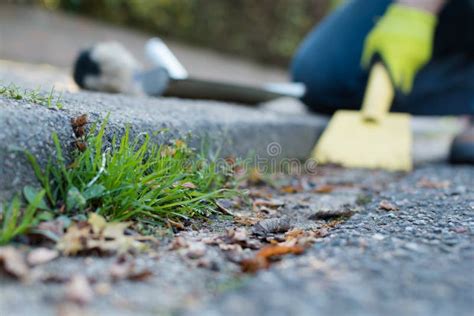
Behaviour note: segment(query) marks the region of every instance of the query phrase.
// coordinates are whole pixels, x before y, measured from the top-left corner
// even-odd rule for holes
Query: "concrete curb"
[[[106,137],[111,137],[114,133],[123,131],[125,126],[129,125],[134,133],[155,132],[164,128],[170,130],[156,141],[181,137],[189,133],[193,135],[194,146],[198,146],[204,138],[213,145],[222,146],[224,156],[230,154],[242,157],[257,156],[261,158],[283,159],[288,158],[304,159],[308,157],[317,139],[327,122],[327,118],[303,113],[298,114],[280,113],[271,109],[271,105],[260,109],[209,101],[197,101],[161,98],[136,97],[82,92],[78,93],[67,93],[63,96],[64,110],[49,109],[42,106],[0,97],[0,200],[8,199],[26,184],[34,184],[36,180],[30,166],[20,151],[26,149],[36,156],[41,164],[45,164],[50,156],[55,154],[51,136],[53,132],[57,133],[64,149],[72,149],[73,133],[70,124],[70,119],[84,113],[88,114],[91,122],[101,122],[110,113]],[[443,159],[446,155],[450,140],[460,127],[457,122],[442,120],[443,124],[433,124],[433,118],[423,124],[423,120],[415,120],[415,161],[422,162]],[[269,143],[277,147],[277,153],[268,151]]]
[[[36,156],[41,164],[45,164],[50,156],[55,154],[51,136],[53,132],[57,133],[64,148],[72,149],[73,134],[69,119],[84,113],[88,114],[91,122],[101,122],[110,113],[106,137],[111,137],[114,133],[123,131],[128,124],[134,133],[155,132],[165,128],[169,130],[160,140],[181,137],[189,133],[193,135],[193,146],[199,146],[204,138],[212,144],[223,147],[223,155],[232,154],[243,157],[254,155],[268,158],[267,149],[268,144],[275,143],[279,146],[277,158],[293,157],[303,159],[309,155],[311,146],[326,123],[325,119],[319,117],[295,115],[283,115],[273,112],[209,101],[201,102],[187,100],[134,97],[81,92],[76,94],[66,93],[63,97],[64,109],[58,110],[48,109],[42,106],[8,99],[0,98],[0,200],[8,198],[24,186],[35,182],[33,172],[20,151],[26,149]]]

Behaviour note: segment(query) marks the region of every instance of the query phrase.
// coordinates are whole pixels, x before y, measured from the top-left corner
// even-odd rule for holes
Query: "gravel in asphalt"
[[[288,219],[292,228],[321,233],[301,256],[286,256],[266,270],[261,270],[254,275],[241,273],[238,257],[251,257],[256,250],[236,248],[234,244],[212,242],[228,235],[227,229],[245,229],[249,235],[253,228],[239,220],[226,217],[214,218],[211,222],[192,225],[177,233],[164,236],[153,253],[139,255],[131,259],[138,269],[146,268],[153,274],[143,281],[110,280],[112,267],[120,257],[62,257],[33,269],[31,283],[23,283],[1,276],[0,315],[46,315],[78,312],[85,315],[320,315],[471,315],[474,305],[474,168],[468,166],[426,165],[409,174],[403,174],[324,167],[311,176],[279,178],[274,187],[249,185],[252,201],[263,200],[281,206],[256,208],[237,204],[228,208],[242,218],[258,216]],[[67,294],[67,285],[71,275],[85,275],[93,289],[93,298],[84,305],[71,304]],[[342,209],[355,213],[345,221],[326,218],[328,211],[339,215]],[[247,242],[266,244],[257,237],[248,237]],[[297,193],[289,193],[288,187],[296,188]]]
[[[389,182],[380,192],[373,195],[373,201],[364,206],[363,210],[338,227],[322,242],[315,245],[306,255],[286,260],[274,269],[261,273],[238,290],[219,296],[200,309],[188,313],[188,315],[436,315],[471,315],[474,308],[474,169],[470,167],[453,167],[442,165],[433,165],[421,168],[412,173]],[[395,211],[382,210],[379,205],[382,200],[387,200],[399,209]],[[449,188],[432,188],[443,186],[442,181],[449,181]]]

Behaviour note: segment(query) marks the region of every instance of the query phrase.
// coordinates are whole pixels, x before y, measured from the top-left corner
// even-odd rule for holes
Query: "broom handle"
[[[372,66],[367,86],[361,111],[363,119],[374,122],[380,122],[389,111],[394,97],[394,91],[390,77],[385,67],[382,63],[378,62]]]

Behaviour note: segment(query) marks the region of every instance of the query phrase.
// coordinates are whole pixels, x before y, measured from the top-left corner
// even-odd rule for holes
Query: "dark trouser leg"
[[[294,58],[291,69],[293,80],[305,83],[308,90],[302,101],[314,112],[331,113],[339,109],[360,109],[368,74],[359,66],[365,37],[375,24],[377,18],[383,15],[391,0],[368,1],[364,0],[352,0],[329,16],[310,33],[302,44]],[[448,5],[440,20],[435,43],[435,57],[416,77],[413,92],[407,96],[397,94],[392,110],[422,115],[474,114],[474,63],[472,52],[472,28],[468,0],[457,0]],[[452,36],[458,38],[457,45],[452,44]],[[453,28],[453,23],[459,27]],[[453,35],[453,30],[457,32]]]

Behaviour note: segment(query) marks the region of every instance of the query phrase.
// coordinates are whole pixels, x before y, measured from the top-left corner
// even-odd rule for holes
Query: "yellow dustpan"
[[[384,169],[392,171],[408,171],[412,169],[412,160],[411,153],[412,139],[409,114],[401,113],[388,113],[394,97],[394,90],[388,73],[383,64],[377,62],[372,68],[366,90],[362,109],[358,111],[340,110],[335,113],[328,126],[318,142],[313,152],[313,156],[320,164],[331,163],[339,164],[345,167],[357,168]]]

